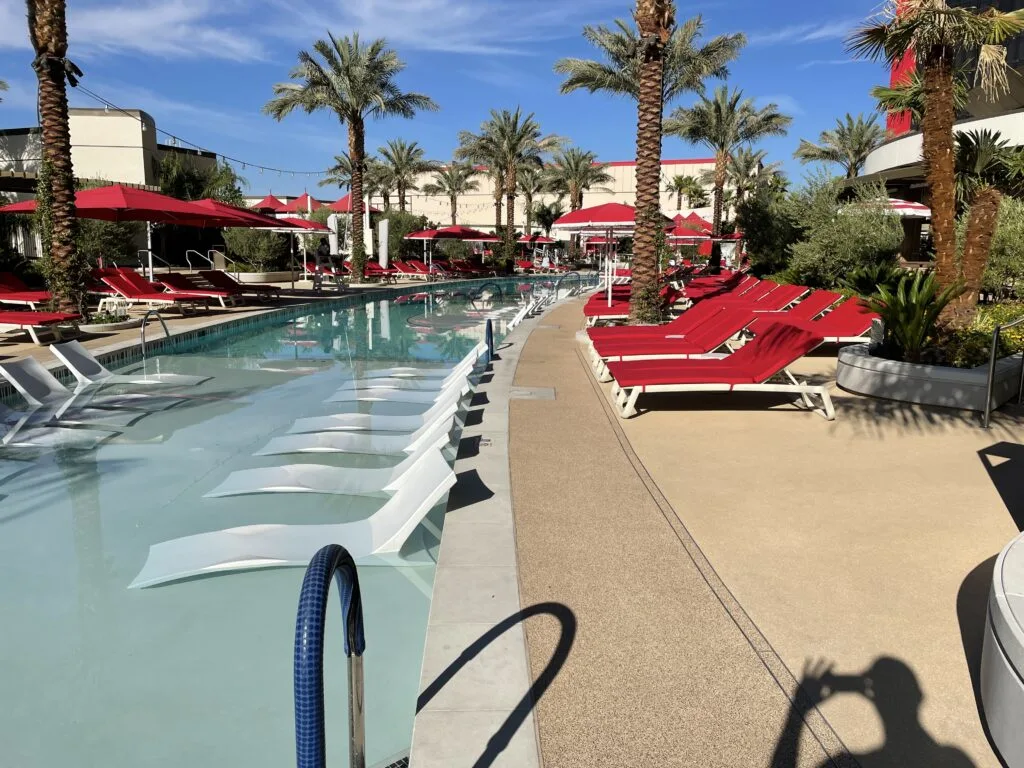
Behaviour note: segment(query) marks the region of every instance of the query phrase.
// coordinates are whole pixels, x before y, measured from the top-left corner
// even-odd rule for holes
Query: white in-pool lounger
[[[348,380],[336,391],[340,393],[348,393],[370,389],[391,389],[412,392],[432,392],[436,393],[458,380],[466,381],[466,374],[449,382],[444,380],[403,378],[398,377]]]
[[[81,385],[107,384],[192,386],[208,381],[211,377],[198,376],[172,373],[149,373],[115,374],[106,368],[85,348],[77,341],[72,340],[64,343],[51,344],[49,349],[75,377]]]
[[[460,389],[452,389],[447,392],[445,397],[438,400],[421,414],[405,415],[384,415],[364,413],[345,413],[297,419],[288,431],[289,435],[312,432],[340,431],[411,432],[444,416],[447,410],[454,406],[457,413],[462,396]]]
[[[309,493],[335,495],[383,496],[394,493],[407,482],[407,476],[414,466],[430,453],[438,451],[449,442],[447,433],[440,435],[432,444],[423,444],[415,451],[393,467],[369,468],[340,467],[317,464],[291,464],[274,467],[245,469],[233,472],[218,486],[204,495],[209,498],[265,493]]]
[[[470,371],[475,365],[486,350],[486,346],[483,342],[475,347],[461,360],[454,366],[450,368],[424,368],[412,366],[401,366],[382,369],[364,370],[361,379],[401,377],[432,379],[432,378],[451,379],[458,370],[468,365]]]
[[[410,391],[385,387],[377,387],[337,392],[324,402],[329,403],[356,402],[397,402],[417,404],[432,404],[448,396],[454,390],[462,396],[470,392],[471,386],[467,379],[452,382],[439,391]]]
[[[414,453],[424,444],[432,444],[449,435],[455,424],[456,407],[451,405],[446,417],[425,424],[411,434],[386,434],[363,432],[330,431],[284,435],[271,439],[264,448],[253,454],[257,456],[296,453],[347,453],[389,455],[405,453]]]
[[[245,526],[194,535],[156,544],[150,547],[146,563],[129,588],[148,587],[201,575],[271,567],[306,567],[313,555],[326,544],[335,543],[343,545],[357,561],[376,556],[396,555],[411,534],[456,482],[455,474],[441,454],[435,449],[409,471],[409,481],[376,512],[365,520],[335,524],[305,525],[268,524]]]
[[[32,406],[54,406],[58,418],[71,409],[88,405],[99,408],[122,408],[146,411],[166,409],[185,402],[182,398],[170,397],[157,397],[145,394],[133,394],[106,396],[94,396],[95,389],[86,390],[80,389],[73,392],[67,388],[40,363],[32,357],[0,364],[0,373],[22,396]]]

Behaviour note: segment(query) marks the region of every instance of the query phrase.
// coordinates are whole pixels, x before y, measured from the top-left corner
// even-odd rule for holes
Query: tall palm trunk
[[[382,190],[381,193],[382,199],[382,203],[383,207],[387,210],[391,210],[390,194],[390,190]]]
[[[404,184],[400,184],[397,188],[399,207],[399,211],[404,213],[406,210],[406,190]]]
[[[956,323],[966,325],[972,320],[977,308],[977,303],[988,262],[991,244],[997,223],[1002,197],[1002,192],[992,187],[985,187],[976,193],[970,209],[962,261],[963,279],[965,290],[953,303]]]
[[[451,223],[452,227],[457,225],[457,205],[458,199],[456,195],[450,195],[449,198],[450,205]]]
[[[716,238],[720,236],[722,231],[724,200],[724,190],[727,178],[727,154],[719,152],[716,156],[714,178],[712,235]],[[712,254],[710,258],[710,272],[717,275],[721,269],[721,248],[719,242],[714,242],[712,246]]]
[[[677,211],[681,211],[682,201],[682,192],[677,190],[676,195]]]
[[[922,123],[923,157],[927,182],[930,190],[932,215],[931,226],[935,250],[935,273],[938,282],[943,288],[954,284],[958,278],[955,226],[954,142],[953,130],[955,120],[954,85],[952,61],[942,55],[931,58],[923,69],[925,112]],[[954,312],[954,302],[947,306],[947,316]]]
[[[29,30],[36,56],[33,67],[37,74],[39,107],[42,139],[43,185],[42,199],[47,202],[41,206],[42,227],[49,251],[48,284],[62,311],[77,312],[84,308],[85,288],[89,265],[76,251],[76,217],[74,199],[74,184],[64,63],[68,42],[64,0],[39,0],[28,2]]]
[[[635,323],[651,323],[660,320],[660,305],[658,293],[658,272],[657,229],[660,225],[660,200],[664,58],[664,44],[651,29],[658,4],[651,0],[637,2],[637,22],[645,36],[639,80],[638,122],[637,129],[635,230],[630,307],[630,322]],[[649,17],[646,24],[640,23],[646,13]]]
[[[363,188],[363,178],[365,167],[365,139],[364,126],[361,121],[353,121],[349,127],[349,153],[352,169],[351,178],[352,246],[351,250],[352,274],[356,280],[361,279],[366,262],[363,215],[364,211]]]
[[[496,187],[494,195],[495,228],[495,232],[500,232],[502,227],[501,206],[501,197],[502,191],[501,187]]]
[[[524,234],[529,237],[532,233],[533,200],[531,195],[524,195],[525,216],[524,225]]]

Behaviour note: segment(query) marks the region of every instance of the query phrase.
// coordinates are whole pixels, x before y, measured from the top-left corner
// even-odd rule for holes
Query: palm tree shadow
[[[558,641],[549,661],[519,703],[489,740],[484,750],[473,764],[474,768],[486,768],[494,764],[508,746],[515,734],[555,679],[564,665],[573,646],[577,629],[577,622],[574,612],[563,603],[543,602],[523,609],[513,614],[489,629],[469,646],[433,681],[423,691],[417,699],[417,713],[423,710],[436,695],[466,666],[492,643],[508,630],[534,616],[543,615],[553,616],[561,625]]]

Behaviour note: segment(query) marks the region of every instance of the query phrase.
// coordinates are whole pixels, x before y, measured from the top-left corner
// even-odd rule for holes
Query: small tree
[[[230,254],[237,257],[254,272],[267,272],[285,266],[290,252],[286,235],[261,229],[232,228],[224,231],[224,239]]]

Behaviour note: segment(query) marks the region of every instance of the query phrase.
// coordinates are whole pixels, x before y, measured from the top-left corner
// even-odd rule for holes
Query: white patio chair
[[[147,373],[115,374],[106,368],[83,346],[77,341],[72,340],[64,343],[52,344],[49,349],[75,377],[81,385],[113,384],[146,385],[194,386],[212,379],[208,377],[171,373]]]

